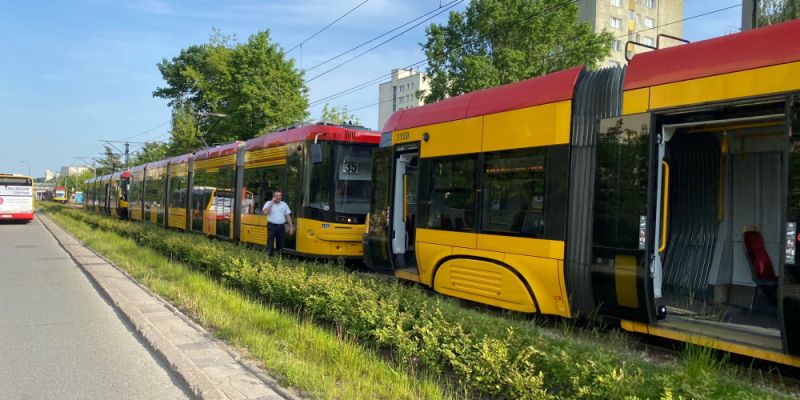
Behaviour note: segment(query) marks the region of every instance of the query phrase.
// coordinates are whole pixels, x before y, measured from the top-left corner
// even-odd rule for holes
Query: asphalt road
[[[0,224],[0,399],[184,399],[190,397],[173,376],[143,345],[110,305],[103,299],[83,273],[40,222],[36,220],[26,225]]]

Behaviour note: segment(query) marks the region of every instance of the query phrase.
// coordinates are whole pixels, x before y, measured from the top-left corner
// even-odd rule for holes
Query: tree
[[[357,125],[361,122],[354,114],[350,114],[346,105],[339,108],[335,106],[331,106],[327,103],[325,103],[322,110],[320,119],[323,121],[329,122],[340,125],[350,124],[351,125]]]
[[[201,148],[205,147],[199,129],[194,113],[185,105],[173,106],[172,119],[171,135],[166,154],[168,156],[175,156],[193,152]]]
[[[757,0],[757,26],[765,26],[790,20],[798,18],[800,14],[800,0]]]
[[[161,160],[167,157],[166,153],[167,149],[167,144],[159,142],[146,142],[139,151],[136,152],[132,158],[130,165],[138,165]]]
[[[427,103],[485,88],[518,81],[583,64],[593,67],[609,54],[613,36],[606,32],[596,34],[587,23],[578,23],[578,6],[573,2],[555,6],[549,0],[472,0],[464,12],[451,12],[446,25],[432,24],[426,29],[427,41],[422,47],[428,59],[427,72],[431,90],[423,99]]]
[[[97,159],[99,166],[96,168],[97,176],[108,174],[113,172],[120,171],[124,166],[121,160],[121,155],[118,153],[116,153],[114,148],[107,144],[104,147],[104,157],[98,160]]]
[[[167,86],[155,89],[153,96],[168,100],[172,108],[181,107],[183,112],[193,111],[199,132],[209,144],[251,138],[261,133],[304,120],[307,115],[308,91],[304,82],[303,73],[297,70],[292,59],[287,59],[284,51],[270,40],[269,32],[260,32],[250,36],[246,43],[238,43],[235,38],[222,35],[219,31],[215,31],[208,44],[194,45],[182,50],[179,55],[169,60],[165,59],[157,65]]]

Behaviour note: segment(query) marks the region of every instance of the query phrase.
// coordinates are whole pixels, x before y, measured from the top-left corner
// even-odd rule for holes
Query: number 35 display
[[[358,174],[359,170],[359,166],[357,161],[353,161],[345,160],[342,164],[342,173],[347,174]]]

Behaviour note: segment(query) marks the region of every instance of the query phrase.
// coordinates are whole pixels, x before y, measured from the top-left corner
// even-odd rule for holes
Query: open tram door
[[[650,258],[651,308],[657,317],[648,324],[634,318],[623,318],[623,328],[709,346],[755,357],[794,365],[800,361],[784,354],[797,354],[800,347],[797,322],[800,298],[795,292],[798,274],[796,270],[797,225],[800,207],[800,167],[800,150],[791,124],[799,119],[787,113],[793,101],[782,96],[687,109],[666,110],[651,118],[655,128],[651,169],[649,226],[645,248]]]
[[[419,143],[413,143],[390,147],[380,147],[373,152],[373,189],[368,229],[364,242],[365,257],[368,267],[377,271],[392,272],[414,279],[418,274],[415,251],[415,238],[418,183],[419,154]]]

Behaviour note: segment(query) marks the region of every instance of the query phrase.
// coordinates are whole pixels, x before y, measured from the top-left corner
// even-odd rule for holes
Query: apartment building
[[[608,31],[614,35],[611,54],[602,62],[602,66],[621,66],[627,63],[625,56],[626,44],[630,41],[638,42],[650,47],[671,47],[682,43],[673,39],[662,37],[659,41],[659,35],[668,35],[676,37],[682,37],[683,30],[681,21],[684,17],[684,0],[578,0],[581,21],[589,23],[596,32]],[[639,46],[630,46],[629,51],[630,56],[637,52],[650,51],[645,47]]]
[[[424,72],[411,69],[393,69],[390,81],[379,84],[379,109],[378,130],[381,130],[391,114],[398,110],[416,107],[424,104],[422,97],[417,95],[419,90],[426,95],[429,91],[429,85],[426,81]]]

